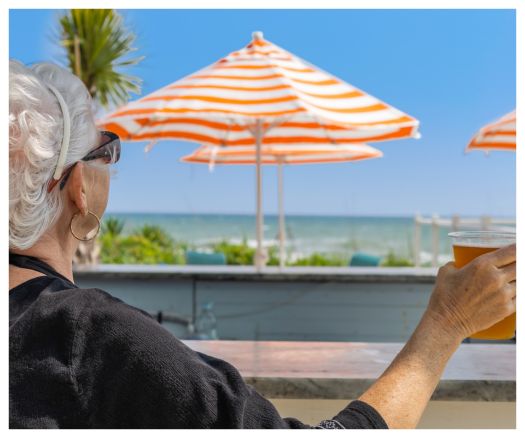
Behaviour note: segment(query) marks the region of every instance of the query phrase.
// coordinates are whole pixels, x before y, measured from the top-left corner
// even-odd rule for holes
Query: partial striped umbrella
[[[488,152],[492,150],[501,150],[516,151],[516,112],[515,110],[492,123],[487,125],[480,130],[470,142],[466,149],[467,153],[473,150],[482,150]]]
[[[103,119],[100,124],[118,134],[123,140],[136,141],[179,140],[197,142],[201,144],[232,147],[254,146],[258,152],[265,146],[301,146],[325,144],[343,145],[352,143],[391,140],[418,136],[418,121],[412,117],[297,57],[264,39],[261,32],[254,32],[252,41],[244,48],[234,52],[205,68],[124,106]],[[257,193],[257,249],[256,264],[259,269],[262,265],[262,234],[263,230],[260,159],[256,167]]]
[[[342,146],[326,144],[311,148],[291,146],[283,147],[264,147],[261,151],[261,165],[292,164],[317,164],[355,161],[382,157],[382,152],[365,144],[354,143]],[[211,166],[224,164],[251,165],[256,164],[256,149],[252,146],[247,146],[232,148],[202,145],[190,154],[181,158],[182,162],[206,164]]]
[[[339,163],[382,157],[382,152],[365,144],[338,145],[324,145],[299,148],[294,146],[282,147],[264,147],[261,152],[261,165],[277,165],[278,183],[279,235],[279,254],[280,266],[284,268],[285,258],[285,224],[283,190],[283,165]],[[192,153],[182,158],[181,162],[207,164],[211,167],[215,165],[255,165],[257,160],[257,151],[253,146],[229,148],[213,146],[201,146]]]

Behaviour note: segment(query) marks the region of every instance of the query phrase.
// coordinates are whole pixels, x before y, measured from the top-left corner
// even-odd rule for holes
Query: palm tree
[[[122,233],[124,226],[124,221],[114,217],[107,217],[102,224],[101,234],[109,234],[113,236],[118,236]]]
[[[122,16],[112,9],[71,9],[59,18],[59,36],[60,44],[66,49],[68,65],[71,71],[81,79],[95,101],[105,108],[112,106],[118,106],[127,102],[131,93],[139,93],[141,80],[137,77],[122,73],[121,69],[138,64],[144,57],[132,57],[131,53],[136,50],[133,46],[135,35],[125,27]]]
[[[133,57],[132,53],[136,50],[133,46],[135,35],[125,27],[122,16],[112,9],[70,9],[59,18],[59,42],[66,50],[67,60],[69,69],[82,80],[95,102],[107,109],[112,106],[118,106],[127,102],[131,93],[139,93],[141,80],[137,77],[125,74],[121,70],[139,63],[144,57]],[[81,243],[74,257],[74,264],[93,264],[98,263],[100,244],[97,240]],[[110,221],[109,229],[117,234],[122,230],[122,224]]]

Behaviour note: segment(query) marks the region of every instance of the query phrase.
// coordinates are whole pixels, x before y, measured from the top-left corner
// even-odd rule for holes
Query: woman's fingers
[[[509,282],[505,287],[505,293],[507,293],[510,298],[514,299],[516,298],[516,282]]]
[[[514,297],[508,304],[507,311],[509,316],[515,313],[516,313],[516,298]]]
[[[500,268],[499,268],[504,277],[506,282],[516,281],[516,262],[514,262],[507,265]]]
[[[500,267],[516,262],[516,243],[506,246],[480,257],[486,256],[489,261],[495,266],[499,268]]]

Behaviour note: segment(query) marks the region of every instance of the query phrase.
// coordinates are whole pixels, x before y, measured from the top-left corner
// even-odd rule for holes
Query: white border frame
[[[525,70],[524,66],[525,52],[525,0],[428,0],[423,3],[416,0],[402,0],[398,1],[386,0],[304,0],[300,2],[288,0],[253,0],[249,2],[240,0],[224,0],[220,2],[212,0],[171,1],[153,0],[125,0],[100,1],[72,0],[48,1],[44,3],[34,0],[3,0],[0,4],[0,57],[5,63],[8,59],[8,44],[9,32],[8,23],[9,9],[65,9],[73,7],[79,8],[106,8],[111,7],[125,9],[250,9],[516,9],[517,47],[517,103],[525,102],[524,93]],[[3,358],[0,385],[2,392],[0,406],[3,430],[8,429],[8,355],[4,353]],[[525,202],[516,202],[516,211],[518,242],[518,273],[525,272],[525,241],[522,237],[522,222],[525,217]],[[523,351],[518,340],[517,350],[517,411],[524,411],[523,400],[525,396],[524,367],[525,361]],[[524,199],[525,175],[523,149],[520,144],[517,149],[516,199]],[[2,222],[4,231],[0,236],[7,249],[1,252],[0,268],[7,287],[8,272],[7,247],[8,208],[3,208]],[[3,163],[5,172],[1,172],[2,199],[7,205],[8,191],[8,159]],[[443,430],[418,430],[378,432],[396,435],[410,433],[429,435],[443,434]],[[0,73],[3,92],[1,96],[8,96],[8,66],[3,64]],[[518,138],[521,143],[524,124],[525,112],[518,104]],[[525,420],[522,415],[517,415],[517,430],[498,431],[498,434],[514,434],[525,428]],[[0,349],[3,353],[8,351],[8,331],[4,328]],[[0,128],[0,136],[5,142],[8,137],[7,123],[1,123]],[[120,430],[106,433],[139,436],[142,431],[126,431]],[[3,121],[8,119],[8,105],[4,103],[0,108],[0,116]],[[491,430],[475,430],[477,437],[492,436],[495,432]],[[525,319],[521,316],[517,320],[518,332],[525,333]],[[7,327],[8,315],[8,306],[4,305],[2,314],[3,318],[3,326]],[[518,315],[525,315],[525,305],[518,299]],[[207,433],[204,431],[183,431],[185,435]],[[247,433],[242,431],[218,431],[222,434]],[[266,431],[249,431],[250,434],[266,434]],[[168,434],[181,433],[173,431],[155,431]],[[91,434],[91,431],[76,431],[77,434]],[[364,431],[351,431],[352,434],[367,433]],[[278,434],[287,432],[281,431],[272,431]],[[8,433],[23,433],[15,430]],[[8,148],[4,142],[4,151]]]

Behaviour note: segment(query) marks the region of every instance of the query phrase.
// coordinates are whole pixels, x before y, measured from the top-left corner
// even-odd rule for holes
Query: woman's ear
[[[79,162],[73,167],[71,174],[69,178],[68,189],[68,194],[69,198],[75,205],[80,211],[83,216],[87,216],[88,212],[87,199],[86,195],[84,179],[84,167],[83,163]]]

